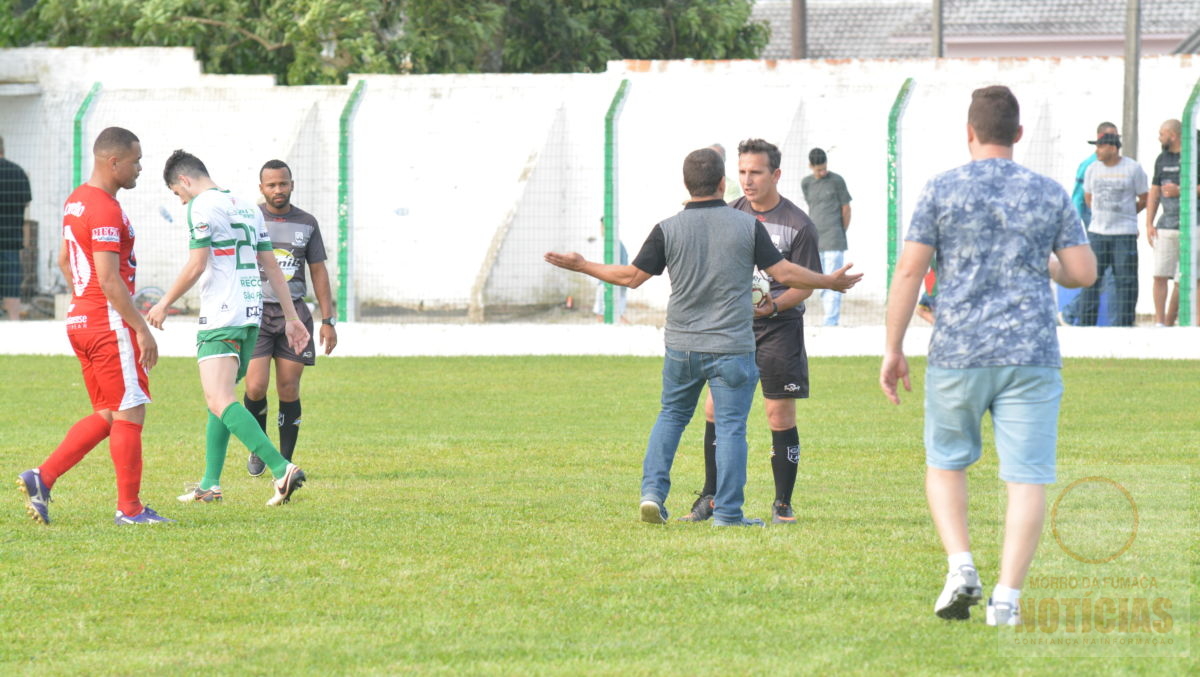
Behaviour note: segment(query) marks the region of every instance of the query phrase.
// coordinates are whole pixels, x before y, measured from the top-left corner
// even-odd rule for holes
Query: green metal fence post
[[[894,269],[899,256],[902,239],[900,235],[901,223],[901,171],[899,154],[900,124],[905,109],[909,100],[914,82],[912,78],[907,78],[896,96],[888,116],[887,168],[888,216],[887,229],[887,288],[890,289]]]
[[[84,121],[90,109],[96,95],[101,88],[101,82],[95,82],[76,111],[73,122],[73,156],[71,189],[83,183],[83,131]]]
[[[619,263],[619,237],[616,231],[617,181],[616,145],[617,141],[617,122],[624,104],[629,84],[629,80],[622,80],[611,102],[605,117],[605,143],[604,158],[605,162],[604,227],[604,258],[606,264]],[[614,289],[612,284],[605,283],[604,288],[605,310],[604,320],[605,324],[612,324],[616,319],[614,309]]]
[[[1179,320],[1180,326],[1195,326],[1200,318],[1195,317],[1193,300],[1196,296],[1195,249],[1194,242],[1197,223],[1196,174],[1196,114],[1200,98],[1200,81],[1196,81],[1182,116],[1181,138],[1180,253],[1179,266],[1180,270]]]
[[[352,91],[342,111],[339,121],[338,198],[338,249],[337,253],[338,271],[337,311],[339,322],[357,318],[356,301],[349,278],[350,258],[352,238],[351,229],[350,162],[351,158],[350,137],[354,113],[366,84],[364,80],[359,80]]]

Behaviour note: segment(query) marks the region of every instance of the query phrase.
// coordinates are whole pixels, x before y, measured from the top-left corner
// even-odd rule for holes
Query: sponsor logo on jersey
[[[261,317],[262,311],[261,306],[255,306],[245,307],[246,318],[257,318]]]
[[[273,251],[280,269],[284,276],[285,281],[290,281],[294,276],[298,267],[298,263],[292,252],[286,249],[275,248]]]
[[[120,229],[116,227],[105,227],[92,228],[92,238],[93,242],[99,242],[120,243]]]
[[[228,305],[224,303],[221,304],[220,311],[223,312],[227,312],[229,309]]]
[[[68,216],[81,217],[85,210],[85,205],[81,202],[68,202],[64,208],[64,216]]]
[[[236,248],[232,247],[227,248],[214,248],[212,251],[214,256],[233,256],[236,252]]]
[[[209,236],[211,230],[209,224],[204,222],[194,224],[192,227],[194,239],[203,239]]]
[[[303,246],[305,243],[305,236],[303,232],[295,232],[294,237],[292,243],[293,246]]]
[[[207,317],[205,316],[200,316],[198,322],[201,325],[206,325],[207,323]]]
[[[75,328],[87,326],[87,315],[82,315],[80,316],[68,316],[66,320],[67,326]]]

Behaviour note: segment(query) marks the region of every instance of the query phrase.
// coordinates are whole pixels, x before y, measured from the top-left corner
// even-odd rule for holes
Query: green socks
[[[201,490],[206,490],[218,485],[220,480],[226,455],[228,442],[230,434],[229,429],[210,411],[208,415],[206,431],[205,473],[200,485]]]
[[[256,419],[241,403],[235,401],[224,410],[219,420],[228,431],[226,438],[230,432],[241,441],[249,450],[257,455],[269,468],[277,480],[285,474],[288,462],[278,451],[260,427]]]

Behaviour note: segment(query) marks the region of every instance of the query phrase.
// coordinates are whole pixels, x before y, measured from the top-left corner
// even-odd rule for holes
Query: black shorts
[[[800,399],[809,397],[809,372],[804,341],[803,316],[792,320],[755,320],[754,327],[756,342],[756,360],[759,371],[763,396],[768,399]]]
[[[307,366],[313,366],[315,362],[314,324],[312,315],[306,303],[302,301],[293,301],[297,314],[308,330],[310,339],[302,354],[298,355],[293,351],[288,343],[285,332],[285,323],[281,305],[277,303],[264,302],[259,332],[252,359],[263,357],[273,357],[302,363]]]

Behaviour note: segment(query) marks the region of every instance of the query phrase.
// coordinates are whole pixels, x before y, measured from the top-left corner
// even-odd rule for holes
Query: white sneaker
[[[202,490],[199,483],[195,483],[187,486],[187,492],[177,497],[177,500],[184,503],[192,503],[199,502],[208,503],[222,500],[222,491],[220,487],[216,485],[207,490]]]
[[[967,620],[970,616],[970,607],[979,603],[982,598],[982,587],[976,567],[962,564],[958,569],[947,574],[945,587],[935,603],[935,613],[938,617],[949,620]]]
[[[1018,626],[1022,624],[1020,616],[1019,604],[1003,602],[994,602],[990,597],[987,602],[986,613],[987,626]]]
[[[662,504],[655,500],[651,499],[645,499],[641,501],[639,509],[641,521],[653,524],[667,524],[667,513]]]
[[[273,483],[274,495],[266,502],[266,506],[278,506],[289,502],[292,494],[304,484],[306,480],[305,473],[292,463],[288,463],[284,476]]]

